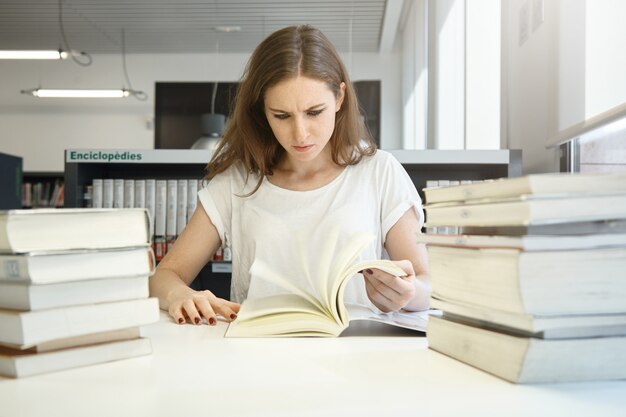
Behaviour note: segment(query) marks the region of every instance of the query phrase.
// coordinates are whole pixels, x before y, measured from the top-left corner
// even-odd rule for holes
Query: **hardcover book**
[[[430,204],[446,202],[458,202],[485,199],[501,199],[527,195],[544,196],[566,196],[574,194],[626,194],[626,173],[584,173],[564,174],[560,173],[538,174],[512,178],[505,178],[477,183],[460,185],[451,187],[424,188],[426,204]]]
[[[432,281],[433,297],[509,312],[542,315],[583,314],[606,314],[626,312],[626,282],[623,278],[626,270],[626,247],[600,248],[594,249],[527,252],[514,249],[476,249],[427,245]]]
[[[514,335],[453,321],[448,318],[430,317],[427,332],[429,347],[434,350],[511,382],[520,383],[546,383],[622,379],[626,378],[626,336],[581,338],[550,340]]]
[[[116,248],[148,245],[150,241],[148,215],[145,209],[33,209],[31,210],[13,210],[0,212],[0,253],[16,253],[59,250]]]

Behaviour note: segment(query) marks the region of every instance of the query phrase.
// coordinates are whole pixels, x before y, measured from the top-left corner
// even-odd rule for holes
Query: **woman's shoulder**
[[[235,162],[224,171],[215,175],[209,182],[209,184],[219,185],[227,187],[236,192],[240,192],[246,188],[246,185],[256,184],[258,176],[252,172],[250,174],[242,162]]]
[[[400,163],[397,160],[392,154],[387,151],[378,149],[371,155],[367,155],[363,157],[357,166],[359,166],[363,169],[369,170],[370,169],[378,170],[383,169],[387,169],[391,165],[395,165]]]

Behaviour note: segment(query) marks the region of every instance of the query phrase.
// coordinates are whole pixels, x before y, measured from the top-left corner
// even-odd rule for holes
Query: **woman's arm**
[[[217,297],[209,291],[196,291],[188,287],[200,271],[209,261],[221,244],[219,234],[200,203],[186,227],[177,239],[174,245],[159,264],[154,275],[150,279],[150,295],[158,298],[161,309],[167,310],[177,323],[184,323],[189,319],[192,323],[199,324],[203,316],[209,324],[216,324],[216,312],[220,314],[228,321],[234,320],[240,305]]]
[[[385,243],[385,247],[390,258],[408,274],[404,277],[396,277],[376,269],[371,270],[372,274],[364,271],[367,293],[371,301],[382,311],[396,311],[402,308],[412,311],[428,310],[431,291],[427,253],[424,245],[417,243],[416,235],[421,233],[418,218],[414,209],[410,209],[402,216],[388,232]]]

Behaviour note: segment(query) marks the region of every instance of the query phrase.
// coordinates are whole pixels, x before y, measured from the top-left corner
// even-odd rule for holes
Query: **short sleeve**
[[[376,153],[381,153],[380,179],[381,207],[381,215],[382,235],[384,240],[389,231],[402,216],[410,209],[414,209],[418,218],[420,229],[423,225],[424,221],[424,214],[421,199],[413,182],[404,168],[397,159],[387,152],[379,151]]]
[[[198,196],[199,200],[211,221],[218,231],[221,241],[225,243],[225,235],[230,235],[230,231],[232,214],[232,177],[228,169],[226,172],[219,174],[209,181],[207,185],[198,192]]]

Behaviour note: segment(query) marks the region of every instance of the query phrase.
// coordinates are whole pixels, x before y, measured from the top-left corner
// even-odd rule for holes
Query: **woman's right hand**
[[[179,287],[174,289],[167,295],[168,307],[168,312],[178,324],[189,322],[197,325],[201,323],[203,318],[210,325],[216,325],[217,321],[216,313],[220,314],[228,322],[235,320],[240,308],[240,304],[216,297],[212,292],[207,290],[201,291],[196,291],[188,287]]]

